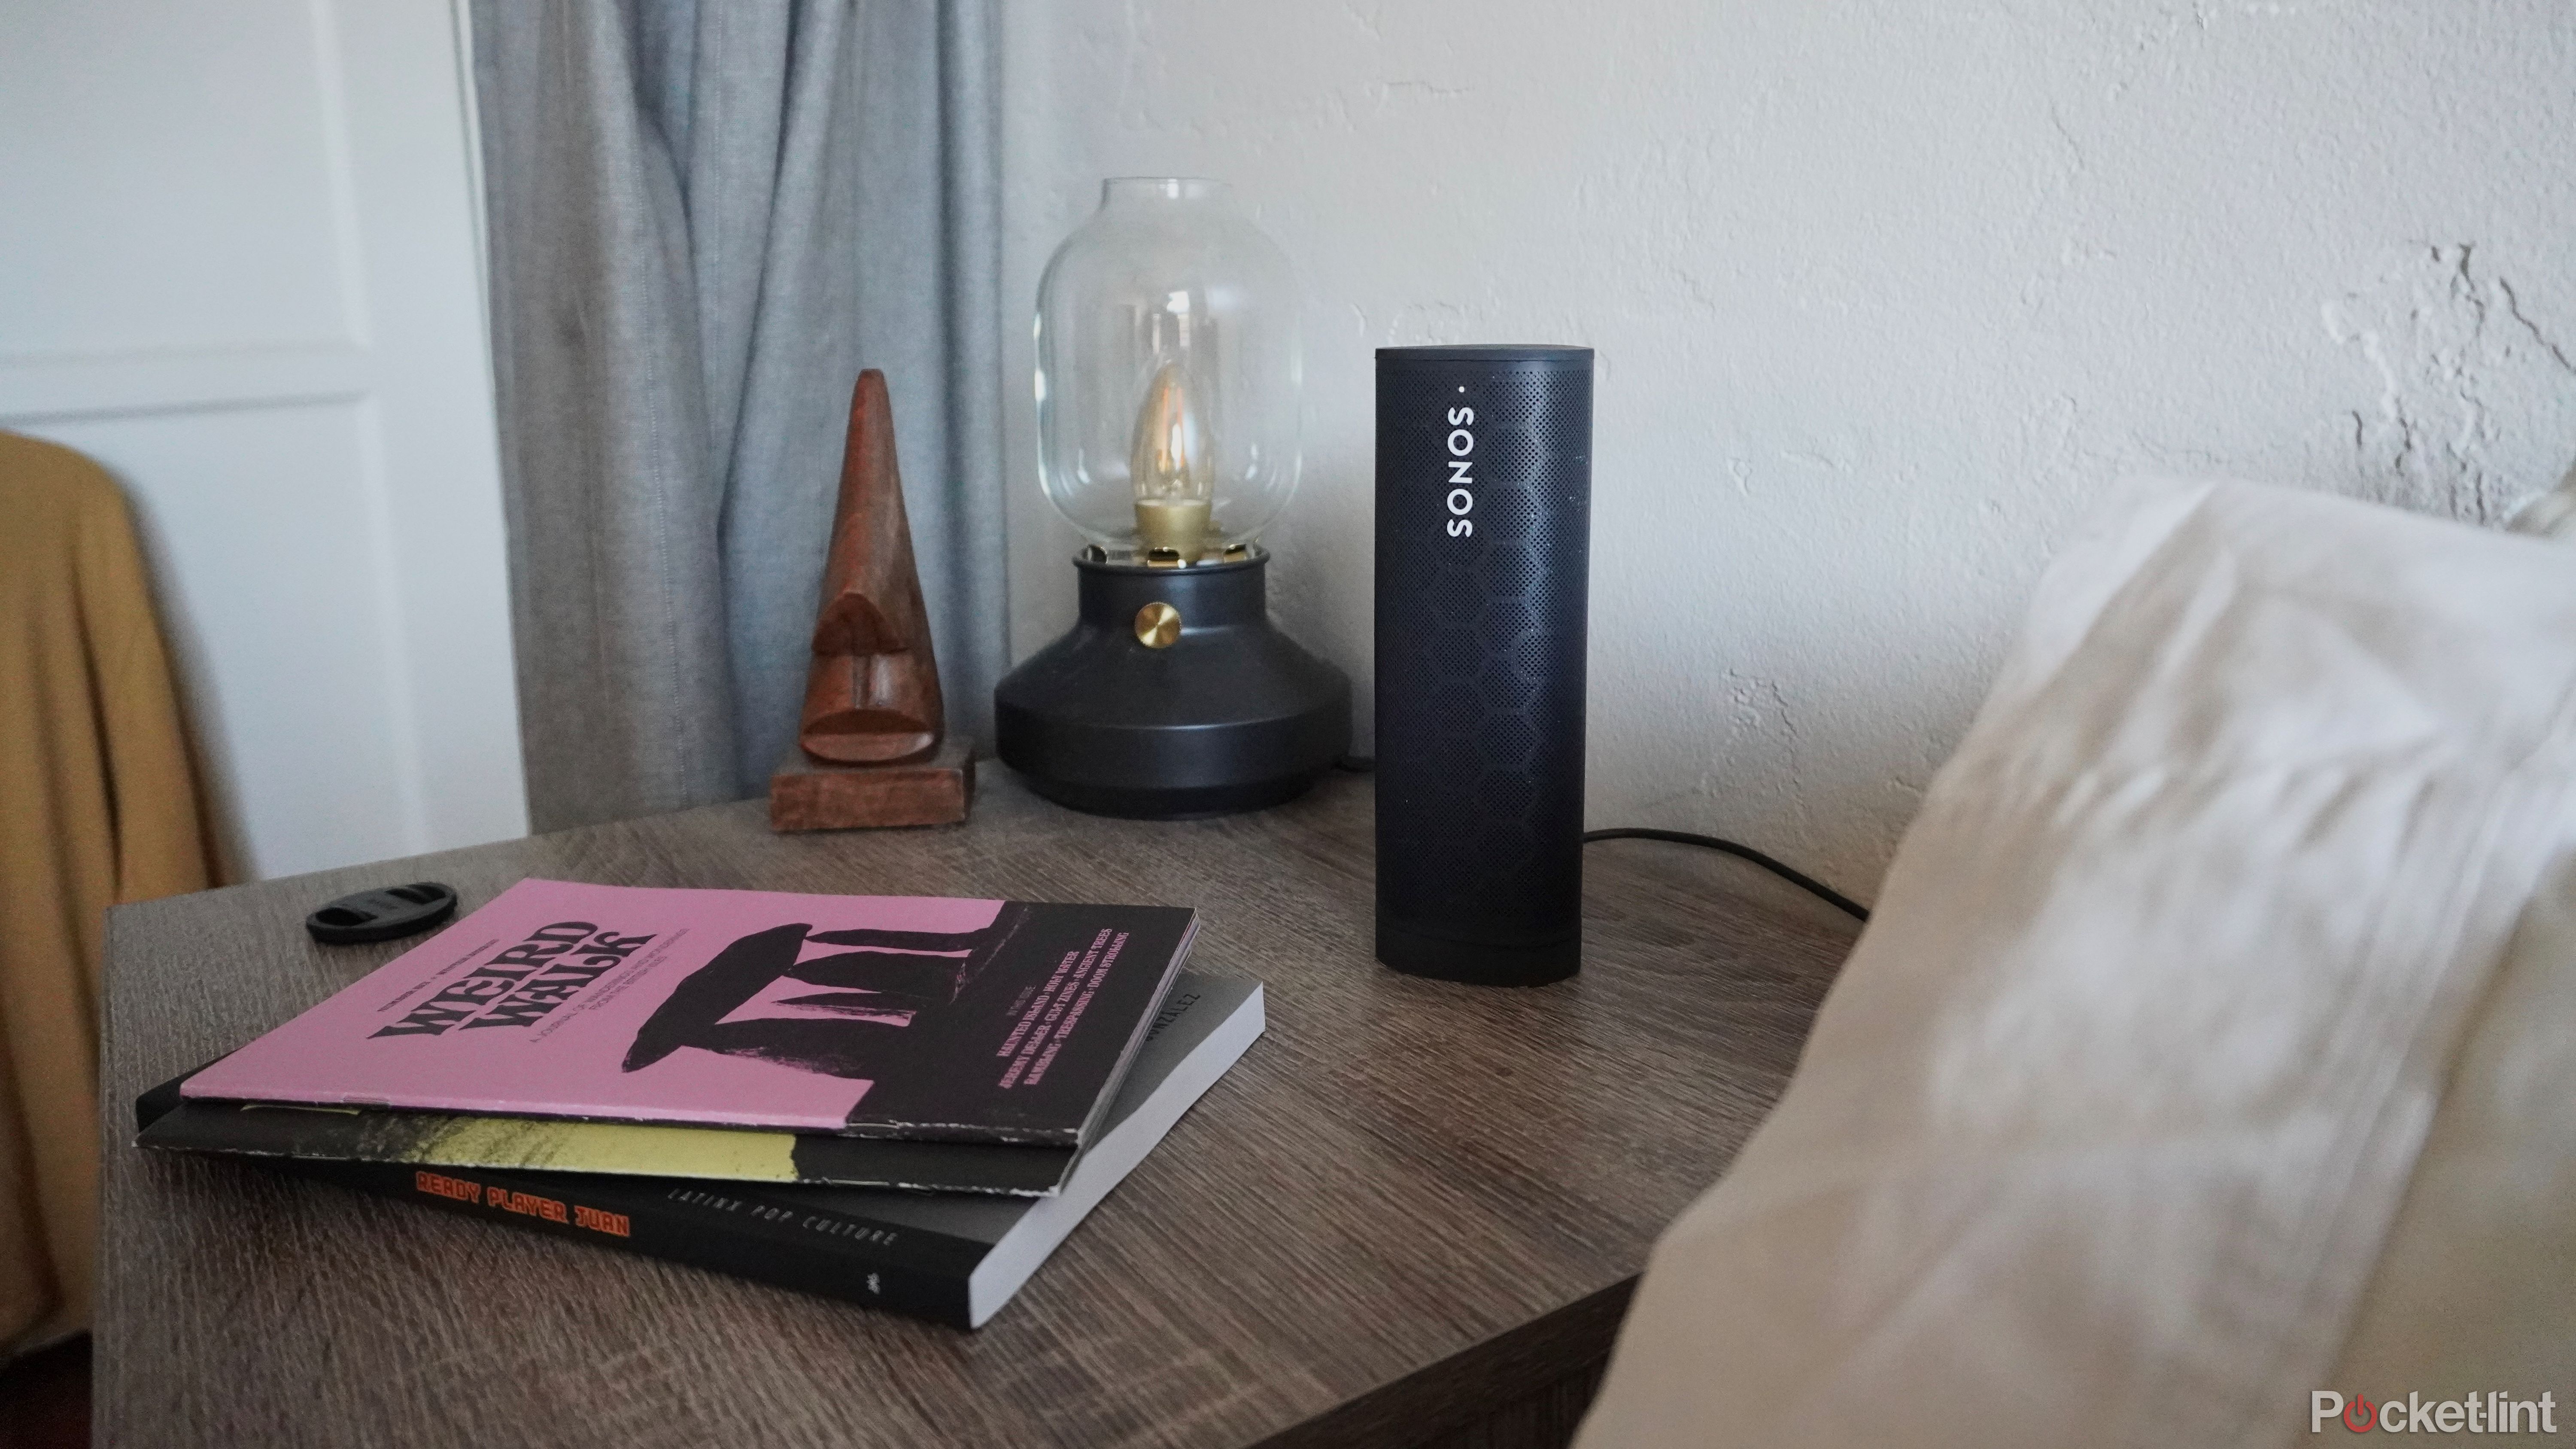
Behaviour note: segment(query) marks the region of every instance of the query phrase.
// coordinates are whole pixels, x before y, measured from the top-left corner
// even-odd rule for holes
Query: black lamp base
[[[1006,675],[995,691],[997,754],[1039,794],[1075,809],[1106,815],[1167,820],[1217,815],[1277,805],[1302,793],[1349,748],[1351,701],[1347,677],[1276,629],[1266,613],[1266,555],[1241,561],[1188,568],[1159,568],[1078,558],[1081,617],[1070,631]],[[1159,604],[1178,616],[1156,632]]]

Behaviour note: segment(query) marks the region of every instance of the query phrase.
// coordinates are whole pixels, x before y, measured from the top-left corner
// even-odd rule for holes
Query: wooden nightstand
[[[870,833],[774,836],[755,801],[116,909],[110,920],[104,1077],[105,1223],[96,1377],[101,1444],[974,1446],[1495,1446],[1561,1443],[1588,1398],[1635,1277],[1660,1227],[1717,1175],[1782,1087],[1849,933],[1788,908],[1706,853],[1629,841],[1589,849],[1585,971],[1539,989],[1470,988],[1400,977],[1371,960],[1371,786],[1333,776],[1306,800],[1259,814],[1177,825],[1105,820],[1053,808],[989,769],[967,826]],[[1191,903],[1206,917],[1192,966],[1267,982],[1270,1031],[982,1333],[968,1334],[686,1268],[407,1208],[236,1163],[147,1155],[131,1147],[133,1096],[281,1022],[404,948],[313,946],[301,917],[328,898],[383,881],[444,880],[472,907],[524,875],[650,885]]]

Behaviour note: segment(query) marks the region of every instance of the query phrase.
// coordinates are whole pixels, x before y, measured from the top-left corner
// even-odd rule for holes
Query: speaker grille
[[[1464,943],[1510,946],[1561,940],[1579,930],[1591,401],[1590,353],[1568,349],[1531,349],[1534,359],[1481,348],[1466,356],[1435,349],[1393,349],[1379,353],[1377,403],[1376,667],[1380,918],[1413,933]]]

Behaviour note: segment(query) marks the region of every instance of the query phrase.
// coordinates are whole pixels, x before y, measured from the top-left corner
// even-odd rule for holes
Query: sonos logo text
[[[1446,438],[1450,486],[1445,503],[1451,516],[1445,525],[1449,537],[1458,538],[1472,536],[1474,522],[1467,516],[1474,506],[1472,469],[1475,438],[1470,428],[1475,420],[1474,409],[1462,406],[1450,409],[1446,416],[1451,429]]]

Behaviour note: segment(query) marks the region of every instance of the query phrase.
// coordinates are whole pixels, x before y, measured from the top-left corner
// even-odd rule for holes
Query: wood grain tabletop
[[[1642,841],[1589,847],[1584,971],[1542,989],[1475,988],[1397,976],[1372,961],[1371,790],[1366,778],[1335,775],[1304,800],[1267,812],[1183,824],[1100,820],[1037,801],[999,768],[984,771],[969,824],[913,830],[775,836],[754,801],[117,908],[110,916],[104,1055],[104,1213],[96,1378],[99,1443],[161,1445],[1085,1446],[1424,1445],[1597,1364],[1656,1233],[1720,1171],[1781,1089],[1850,932],[1768,894],[1711,854]],[[412,944],[323,948],[303,935],[302,916],[337,894],[426,878],[455,885],[468,911],[527,875],[624,884],[1193,904],[1204,917],[1191,968],[1266,982],[1269,1032],[981,1332],[969,1333],[297,1180],[250,1164],[142,1153],[131,1145],[134,1095],[289,1018]]]

